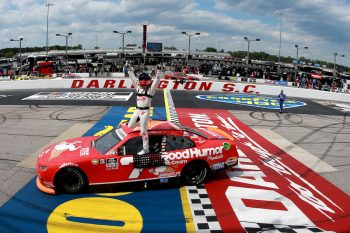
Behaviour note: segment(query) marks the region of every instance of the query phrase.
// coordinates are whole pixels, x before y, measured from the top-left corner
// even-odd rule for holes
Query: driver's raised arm
[[[136,89],[137,85],[137,79],[134,73],[134,69],[132,66],[128,71],[129,76],[132,82]]]
[[[156,69],[156,76],[152,83],[150,90],[150,93],[153,95],[155,92],[159,83],[161,78],[163,78],[164,74],[161,70],[162,69]]]

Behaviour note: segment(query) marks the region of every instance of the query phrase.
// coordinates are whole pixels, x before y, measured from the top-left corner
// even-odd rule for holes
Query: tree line
[[[278,56],[276,55],[272,55],[268,53],[261,51],[259,52],[250,52],[249,55],[249,59],[252,60],[262,60],[267,61],[278,62]],[[334,64],[326,61],[319,60],[319,59],[315,60],[309,59],[302,56],[299,58],[299,62],[304,62],[307,64],[318,64],[322,66],[325,65],[329,68],[333,68]],[[227,51],[232,57],[244,59],[247,55],[247,51]],[[297,59],[294,58],[289,56],[287,57],[281,56],[279,61],[286,63],[291,63]],[[337,65],[338,70],[343,71],[350,72],[350,67],[345,66]],[[210,52],[224,52],[223,50],[217,51],[218,50],[212,47],[208,47],[203,51]]]
[[[10,58],[14,56],[18,53],[19,53],[19,47],[15,47],[17,48],[5,48],[0,50],[0,57],[3,57]],[[46,47],[22,47],[21,50],[22,53],[37,52],[42,52],[46,51]],[[54,46],[49,46],[49,51],[52,50],[65,50],[66,48],[66,46],[56,45],[52,45]],[[82,49],[82,45],[80,44],[73,46],[67,46],[67,49],[70,50],[78,50]]]

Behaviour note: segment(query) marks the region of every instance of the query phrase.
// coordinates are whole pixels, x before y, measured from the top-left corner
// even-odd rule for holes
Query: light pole
[[[281,50],[282,33],[282,21],[284,13],[284,11],[283,10],[279,10],[275,12],[280,15],[280,29],[279,44],[279,49],[278,62],[280,62]]]
[[[190,56],[191,42],[191,37],[193,36],[200,35],[200,33],[198,32],[191,34],[183,31],[182,34],[187,35],[189,39],[188,48],[187,65],[188,64],[189,56]]]
[[[19,42],[19,46],[20,60],[20,66],[22,66],[22,62],[21,47],[21,43],[23,40],[22,36],[21,38],[17,39],[10,39],[10,41],[18,41]]]
[[[174,36],[171,37],[172,44],[171,42],[172,49],[174,49],[175,48],[174,43]]]
[[[72,33],[68,33],[67,35],[57,34],[56,35],[56,36],[60,36],[65,37],[66,41],[66,71],[68,67],[68,54],[67,50],[68,44],[68,37],[72,35]]]
[[[49,39],[48,35],[49,33],[48,34],[49,28],[48,30],[49,24],[49,10],[50,6],[52,6],[55,4],[51,3],[46,3],[45,5],[47,8],[47,25],[46,40],[46,55],[48,55]]]
[[[131,33],[132,31],[130,31],[130,30],[125,32],[113,31],[115,33],[121,34],[122,36],[122,55],[124,59],[124,38],[125,34]]]
[[[298,60],[299,58],[299,49],[306,49],[310,48],[306,46],[302,47],[301,47],[297,44],[295,44],[296,52],[296,62],[295,69],[294,78],[296,81],[297,70],[299,62]]]
[[[336,58],[338,55],[339,54],[335,52],[334,55],[334,69],[333,76],[335,79],[336,75]],[[343,54],[338,56],[345,57],[345,55]]]
[[[247,57],[246,64],[248,69],[249,60],[249,56],[250,44],[251,41],[260,41],[260,39],[256,38],[258,39],[248,39],[248,37],[244,37],[244,40],[246,40],[248,44],[247,53]]]

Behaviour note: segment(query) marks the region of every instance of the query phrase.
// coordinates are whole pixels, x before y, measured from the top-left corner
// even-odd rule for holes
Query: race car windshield
[[[103,136],[99,138],[95,141],[95,147],[97,151],[101,154],[104,154],[114,147],[117,144],[124,138],[126,137],[126,133],[120,128],[116,128],[111,131]]]

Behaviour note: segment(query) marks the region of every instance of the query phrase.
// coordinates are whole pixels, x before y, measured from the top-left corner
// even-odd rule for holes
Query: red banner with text
[[[233,169],[221,174],[208,182],[205,186],[222,229],[225,232],[257,232],[261,231],[282,232],[350,232],[350,197],[321,176],[292,157],[244,124],[226,110],[196,109],[176,109],[181,124],[196,128],[216,127],[234,136],[240,155],[239,164]]]

